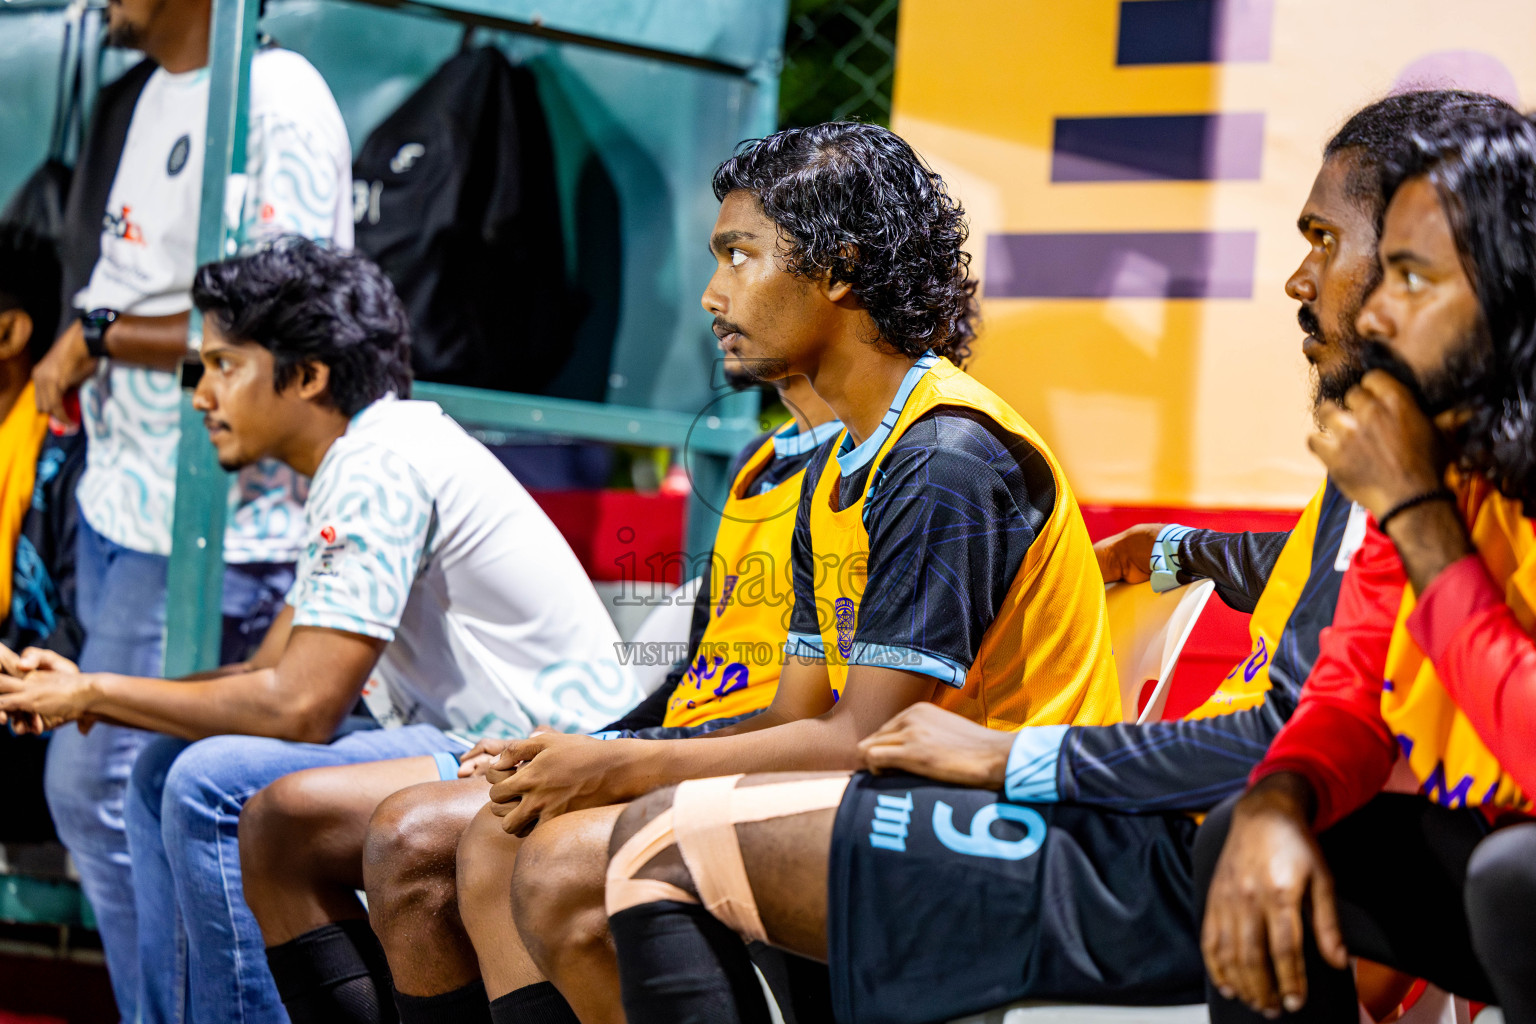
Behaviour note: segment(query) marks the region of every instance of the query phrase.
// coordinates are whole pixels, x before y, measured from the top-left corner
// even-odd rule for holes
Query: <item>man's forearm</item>
[[[281,686],[276,669],[266,669],[200,681],[171,681],[101,673],[93,676],[93,694],[86,711],[123,724],[193,740],[221,734],[245,734],[304,742],[327,742],[339,721],[341,714],[331,715],[313,702],[298,700]]]
[[[1180,576],[1212,579],[1225,603],[1239,611],[1251,613],[1264,589],[1282,550],[1289,537],[1289,532],[1246,533],[1226,533],[1209,530],[1197,530],[1182,539],[1179,545]]]
[[[693,779],[726,775],[783,771],[854,770],[860,766],[857,745],[862,737],[851,720],[841,720],[839,715],[790,722],[770,728],[727,736],[712,735],[676,741],[618,740],[623,746],[608,782],[617,799],[633,799],[659,788]]]
[[[174,370],[180,367],[187,354],[188,346],[189,313],[181,313],[168,316],[154,317],[131,315],[120,316],[108,329],[104,337],[107,355],[114,361],[145,366],[162,370]]]
[[[1264,704],[1230,714],[1192,720],[1073,728],[1064,737],[1056,770],[1056,799],[1127,813],[1170,811],[1204,811],[1241,789],[1290,714],[1292,700],[1273,692]]]

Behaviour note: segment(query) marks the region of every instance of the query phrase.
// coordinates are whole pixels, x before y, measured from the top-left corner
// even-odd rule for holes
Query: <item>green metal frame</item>
[[[168,569],[167,618],[163,668],[165,676],[173,678],[218,667],[222,629],[223,535],[230,490],[230,476],[221,469],[193,401],[193,390],[183,387],[180,402],[180,436],[174,509],[173,545]],[[214,0],[210,41],[210,90],[197,251],[198,265],[224,258],[238,251],[241,216],[226,217],[226,195],[231,175],[244,172],[250,62],[254,49],[260,0]],[[202,322],[194,315],[191,331],[200,339]]]

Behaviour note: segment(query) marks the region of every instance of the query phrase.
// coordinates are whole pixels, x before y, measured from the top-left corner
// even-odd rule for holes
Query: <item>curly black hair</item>
[[[1434,187],[1451,226],[1461,263],[1479,300],[1481,353],[1453,361],[1448,369],[1457,374],[1455,405],[1469,415],[1454,440],[1456,466],[1465,473],[1485,477],[1503,494],[1522,503],[1526,516],[1536,515],[1536,302],[1536,129],[1525,117],[1508,107],[1471,117],[1441,122],[1433,132],[1415,134],[1410,145],[1383,168],[1382,192],[1388,201],[1405,182],[1423,177]]]
[[[1358,203],[1372,213],[1379,231],[1386,204],[1382,189],[1383,165],[1416,134],[1432,133],[1439,122],[1478,117],[1492,112],[1513,112],[1514,108],[1503,100],[1488,94],[1456,89],[1409,90],[1391,95],[1370,104],[1353,114],[1324,146],[1324,161],[1346,152],[1356,160],[1346,179],[1346,192]]]
[[[56,248],[46,237],[19,223],[0,222],[0,311],[19,308],[25,311],[32,321],[32,331],[27,353],[34,363],[42,359],[53,343],[58,326],[62,268]]]
[[[205,265],[197,271],[192,292],[195,305],[231,338],[260,344],[274,353],[274,386],[281,391],[299,375],[304,364],[315,360],[330,368],[329,402],[348,417],[389,392],[409,398],[411,379],[408,317],[390,281],[370,259],[290,236],[247,255]]]
[[[810,127],[786,129],[768,137],[744,142],[715,172],[712,185],[717,200],[738,189],[753,194],[780,231],[779,253],[792,273],[847,283],[878,329],[881,342],[914,357],[931,350],[961,366],[969,356],[977,318],[974,281],[969,274],[970,255],[962,248],[968,235],[962,207],[947,191],[943,180],[901,138],[885,128],[861,122],[831,122]]]

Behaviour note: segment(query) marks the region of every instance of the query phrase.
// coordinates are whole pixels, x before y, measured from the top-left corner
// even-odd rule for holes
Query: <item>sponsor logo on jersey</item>
[[[908,832],[914,805],[910,792],[900,797],[884,794],[877,795],[869,840],[873,847],[897,852],[905,852]]]
[[[717,605],[715,615],[720,618],[728,604],[739,579],[738,575],[733,574],[726,576],[722,589],[721,596]]]
[[[328,524],[320,529],[319,535],[324,544],[320,551],[313,570],[313,576],[338,576],[337,561],[347,545],[345,539],[338,540],[338,534],[334,526]]]
[[[131,219],[131,207],[124,205],[119,213],[105,212],[103,219],[103,231],[118,239],[135,244],[144,245],[145,241],[142,227]]]
[[[391,160],[389,166],[394,173],[401,174],[408,172],[418,160],[425,156],[426,150],[424,146],[418,143],[403,144]]]
[[[168,176],[175,177],[185,168],[190,154],[191,146],[190,134],[183,134],[174,143],[168,155],[166,168]]]

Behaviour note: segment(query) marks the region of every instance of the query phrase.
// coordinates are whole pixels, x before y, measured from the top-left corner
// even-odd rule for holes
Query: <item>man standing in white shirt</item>
[[[167,733],[147,746],[133,771],[126,808],[144,971],[138,1010],[145,1024],[176,1021],[282,1024],[288,1020],[268,969],[262,934],[243,897],[238,841],[238,815],[249,796],[290,771],[375,761],[384,773],[400,758],[434,755],[442,778],[456,778],[459,756],[482,738],[522,738],[541,726],[564,732],[589,732],[635,704],[642,693],[616,657],[617,632],[576,558],[551,522],[499,462],[432,403],[411,401],[406,315],[384,273],[366,260],[297,239],[199,271],[194,294],[205,315],[204,376],[195,397],[223,465],[233,468],[270,456],[313,478],[296,585],[260,648],[250,660],[183,682],[79,670],[61,659],[27,651],[0,679],[0,708],[24,732],[94,717]],[[330,738],[360,693],[384,727]]]
[[[201,194],[209,88],[207,59],[211,0],[110,0],[108,16],[111,43],[142,50],[158,64],[137,101],[101,223],[101,256],[74,303],[79,312],[34,371],[38,407],[59,420],[71,419],[65,398],[78,385],[89,449],[79,489],[79,611],[88,636],[80,662],[87,669],[158,675],[161,665],[179,427],[178,369],[186,353]],[[339,111],[321,76],[298,54],[268,49],[252,59],[242,234],[251,244],[290,232],[351,247],[350,145]],[[148,733],[106,724],[86,734],[67,726],[51,740],[45,782],[49,806],[97,916],[118,1005],[125,1020],[134,1020],[139,983],[135,915],[123,814],[124,785]],[[226,535],[223,662],[242,660],[254,647],[280,606],[302,543],[303,480],[291,470],[268,462],[240,473]]]

